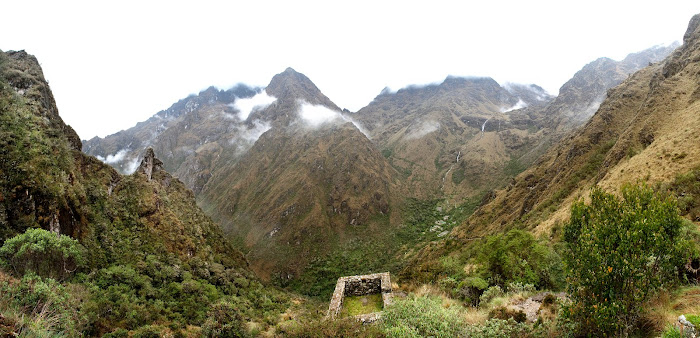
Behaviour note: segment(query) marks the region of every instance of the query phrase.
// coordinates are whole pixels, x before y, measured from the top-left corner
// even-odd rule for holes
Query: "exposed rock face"
[[[153,173],[158,171],[163,170],[163,162],[156,158],[153,150],[150,146],[149,148],[147,148],[144,156],[137,171],[146,175],[149,182],[152,178]]]

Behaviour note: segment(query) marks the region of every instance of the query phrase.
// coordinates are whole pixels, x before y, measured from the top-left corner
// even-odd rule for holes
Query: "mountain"
[[[6,315],[3,325],[16,325],[21,329],[36,314],[31,310],[40,307],[52,316],[44,324],[40,315],[36,327],[45,329],[47,337],[53,328],[69,335],[100,335],[110,332],[137,333],[147,329],[188,335],[215,324],[206,322],[208,312],[223,302],[236,303],[229,320],[219,324],[241,326],[241,320],[262,321],[262,297],[268,300],[264,313],[279,313],[285,307],[286,297],[274,289],[264,289],[251,272],[243,255],[226,240],[220,228],[196,205],[194,195],[184,184],[164,170],[162,163],[149,147],[133,175],[123,175],[96,158],[82,153],[80,138],[60,118],[51,92],[37,60],[25,51],[0,53],[0,173],[0,245],[20,234],[26,240],[33,240],[28,230],[38,228],[77,240],[81,248],[64,254],[78,255],[85,265],[74,268],[65,265],[58,267],[66,274],[78,274],[66,282],[45,278],[43,269],[58,257],[36,253],[23,260],[39,275],[17,275],[17,268],[0,271],[4,281],[0,313]],[[49,250],[50,241],[41,241],[34,245],[23,246],[21,250]],[[10,314],[26,319],[13,323]],[[41,292],[41,287],[50,289],[53,296]]]
[[[380,215],[390,215],[395,204],[392,194],[398,184],[394,171],[363,133],[351,122],[345,119],[338,108],[305,76],[289,68],[274,77],[264,91],[277,98],[276,102],[252,114],[250,118],[266,119],[272,125],[238,161],[220,164],[198,198],[205,211],[222,224],[223,229],[241,242],[248,252],[247,257],[251,262],[251,267],[263,278],[277,277],[290,278],[297,276],[312,259],[323,255],[354,236],[349,236],[350,228],[360,227],[366,231],[384,231],[372,219]]]
[[[552,128],[557,131],[566,131],[586,123],[597,110],[601,103],[605,99],[608,90],[616,86],[626,79],[633,73],[653,63],[661,61],[678,47],[680,43],[676,42],[667,46],[656,46],[640,52],[630,54],[620,61],[616,61],[608,58],[600,58],[586,65],[561,87],[559,94],[549,106],[543,111],[542,115],[555,118]]]
[[[652,186],[670,186],[669,191],[677,190],[680,198],[693,200],[688,180],[696,177],[693,170],[700,166],[700,157],[697,152],[700,140],[696,136],[700,122],[698,113],[700,109],[700,15],[696,15],[691,20],[682,45],[661,62],[652,64],[626,78],[620,85],[607,91],[606,97],[590,120],[580,128],[571,133],[550,149],[531,167],[519,175],[505,188],[496,192],[474,214],[469,220],[454,229],[452,235],[461,245],[444,246],[427,249],[420,255],[422,263],[430,266],[431,257],[439,257],[460,247],[468,247],[470,242],[485,235],[513,228],[529,229],[538,235],[559,238],[562,224],[568,220],[571,202],[579,198],[588,196],[590,187],[598,186],[610,191],[618,191],[623,184],[645,182]],[[684,202],[681,212],[687,216],[692,208],[692,202]]]
[[[443,196],[461,201],[499,183],[506,176],[502,169],[511,161],[515,162],[523,150],[535,141],[538,127],[527,117],[516,112],[518,108],[530,105],[540,107],[553,98],[537,86],[510,85],[508,89],[501,86],[491,78],[470,78],[448,77],[441,84],[403,88],[395,93],[384,91],[369,104],[352,116],[366,128],[372,140],[397,170],[403,174],[411,195],[420,198],[432,198]]]
[[[677,45],[655,47],[629,55],[622,61],[601,58],[585,66],[561,87],[559,95],[554,98],[537,85],[499,84],[491,78],[468,78],[448,77],[441,84],[403,88],[395,93],[385,90],[368,105],[352,115],[367,130],[370,137],[396,169],[404,175],[411,195],[422,198],[443,197],[456,203],[484,194],[490,190],[501,186],[513,176],[528,166],[563,135],[587,121],[605,97],[607,90],[618,84],[635,71],[668,55]]]
[[[347,252],[368,251],[364,248],[348,249],[350,243],[367,242],[378,233],[390,237],[405,230],[412,203],[441,200],[443,209],[469,210],[528,166],[566,131],[576,126],[569,116],[580,116],[599,96],[599,91],[589,91],[589,87],[605,92],[630,66],[607,60],[604,66],[587,66],[562,88],[560,96],[554,98],[537,85],[499,84],[491,78],[448,77],[441,84],[408,87],[394,92],[385,90],[366,107],[355,113],[343,111],[319,90],[310,79],[290,68],[275,76],[264,89],[239,86],[225,92],[211,88],[183,100],[133,128],[107,137],[84,141],[85,151],[119,168],[134,167],[134,161],[148,144],[163,157],[163,166],[194,191],[199,204],[246,253],[253,269],[260,277],[284,283],[303,274],[308,265],[339,250]],[[651,62],[661,51],[637,53],[625,59]],[[388,239],[380,241],[396,243],[389,251],[412,244]],[[408,235],[410,243],[418,239]]]

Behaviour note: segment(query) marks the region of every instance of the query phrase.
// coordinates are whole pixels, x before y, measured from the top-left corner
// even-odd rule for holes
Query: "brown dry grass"
[[[647,310],[641,319],[643,329],[648,332],[661,332],[670,324],[676,323],[679,315],[696,314],[700,314],[700,286],[690,286],[680,288],[671,292],[666,291],[662,292],[654,299],[649,302],[646,306]]]

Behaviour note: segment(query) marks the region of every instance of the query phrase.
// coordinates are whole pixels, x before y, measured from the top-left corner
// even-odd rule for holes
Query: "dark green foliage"
[[[565,256],[569,279],[569,290],[573,303],[566,311],[567,315],[580,325],[580,331],[585,334],[600,335],[628,334],[635,326],[644,302],[650,299],[659,289],[676,281],[678,260],[684,260],[679,248],[684,241],[680,238],[682,222],[673,199],[658,197],[649,187],[627,186],[622,188],[622,199],[597,189],[592,190],[590,205],[578,200],[572,207],[570,221],[564,228],[564,241],[568,244]]]
[[[532,234],[519,230],[512,230],[506,233],[489,236],[479,249],[475,261],[482,266],[480,273],[490,284],[504,287],[512,282],[526,284],[532,284],[541,289],[558,289],[562,287],[564,282],[563,266],[560,257],[551,247],[536,240]]]
[[[0,250],[0,266],[12,272],[19,278],[29,272],[33,272],[41,276],[62,280],[68,277],[78,269],[85,266],[86,261],[85,257],[86,253],[84,247],[76,240],[64,235],[59,235],[40,229],[28,229],[25,233],[6,240]]]
[[[207,313],[207,319],[202,328],[202,335],[209,337],[243,337],[242,318],[240,312],[234,304],[226,301],[222,301],[212,305]]]
[[[70,284],[24,278],[16,284],[6,285],[0,295],[9,305],[0,302],[0,310],[18,308],[23,316],[40,316],[33,308],[40,306],[59,313],[70,312],[70,316],[61,317],[61,331],[68,336],[112,334],[118,336],[125,332],[132,336],[149,336],[166,330],[178,335],[189,326],[203,326],[213,303],[229,302],[240,318],[271,324],[288,302],[287,297],[277,290],[265,287],[254,279],[243,256],[226,241],[217,225],[196,206],[193,194],[179,181],[163,171],[154,172],[150,181],[141,172],[123,177],[107,165],[78,151],[70,128],[61,121],[39,67],[29,59],[16,57],[9,61],[13,69],[0,65],[0,244],[4,244],[0,254],[5,270],[18,276],[38,274],[62,279],[81,266]],[[50,287],[67,295],[62,298],[79,300],[79,305],[54,299],[47,303],[34,296],[46,283],[54,283]],[[22,96],[13,89],[30,82],[31,86]],[[59,236],[35,228],[56,229],[63,235]],[[9,59],[0,52],[0,63]]]
[[[357,237],[326,256],[320,257],[311,262],[302,275],[290,281],[284,278],[280,278],[276,281],[282,286],[288,286],[294,290],[303,294],[327,300],[333,291],[338,278],[343,276],[373,273],[381,271],[388,271],[393,272],[400,271],[408,261],[405,253],[422,248],[426,243],[438,239],[438,235],[441,231],[450,230],[473,212],[482,197],[478,196],[449,211],[438,211],[438,200],[423,200],[409,199],[404,207],[403,226],[395,231],[373,232],[368,232],[366,228],[356,227],[349,230],[355,232],[347,234]],[[440,231],[429,231],[437,220],[443,220],[444,216],[450,216]],[[376,221],[389,223],[388,217]]]

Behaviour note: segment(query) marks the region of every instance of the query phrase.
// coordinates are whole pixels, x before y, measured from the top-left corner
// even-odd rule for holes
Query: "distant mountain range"
[[[537,85],[499,84],[491,78],[448,77],[441,84],[409,87],[393,92],[384,90],[367,106],[356,112],[343,111],[327,97],[305,76],[290,68],[275,76],[265,89],[240,85],[224,91],[211,88],[182,100],[132,128],[110,136],[83,141],[85,153],[98,157],[123,172],[130,172],[146,146],[151,146],[162,159],[164,168],[171,172],[195,192],[199,205],[244,249],[253,269],[265,279],[278,278],[289,279],[299,275],[310,262],[372,232],[394,232],[404,220],[406,199],[428,200],[439,199],[446,209],[489,196],[489,191],[503,186],[532,163],[565,133],[585,123],[611,88],[638,69],[660,60],[675,47],[654,48],[630,55],[622,61],[599,59],[586,66],[561,88],[559,96],[553,97]]]

